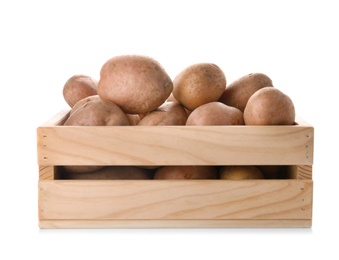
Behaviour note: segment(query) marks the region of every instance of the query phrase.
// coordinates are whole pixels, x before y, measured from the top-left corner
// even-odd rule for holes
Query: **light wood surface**
[[[165,228],[268,227],[312,227],[313,184],[312,177],[314,130],[312,126],[298,118],[295,125],[291,126],[117,126],[110,127],[106,126],[83,127],[79,126],[62,126],[70,111],[65,110],[60,112],[37,129],[37,146],[39,170],[39,194],[38,198],[39,224],[40,228],[143,228],[148,227]],[[58,179],[59,167],[63,165],[186,165],[287,165],[287,179],[229,181],[229,180],[64,180]]]
[[[37,132],[38,146],[38,165],[241,165],[245,164],[252,165],[268,164],[277,165],[311,165],[313,161],[313,127],[300,125],[290,126],[151,126],[90,126],[86,127],[76,126],[45,126],[39,127]],[[63,120],[58,117],[58,122]]]
[[[70,229],[79,228],[310,228],[312,225],[312,219],[299,219],[293,220],[287,219],[262,220],[250,219],[242,219],[240,220],[236,219],[218,220],[212,219],[214,220],[39,220],[39,227],[42,229],[63,229],[72,228]]]
[[[312,211],[312,192],[313,182],[309,180],[304,181],[294,180],[243,180],[239,181],[211,180],[181,180],[171,181],[167,180],[109,181],[88,181],[84,180],[78,181],[71,180],[51,181],[39,181],[39,216],[41,220],[55,219],[66,220],[78,219],[107,220],[111,219],[122,220],[132,219],[137,220],[164,219],[174,220],[179,219],[265,219],[311,219]]]

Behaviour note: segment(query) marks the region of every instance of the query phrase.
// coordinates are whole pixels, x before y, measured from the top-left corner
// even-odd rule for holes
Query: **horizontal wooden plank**
[[[241,220],[249,219],[266,220],[291,219],[312,219],[312,196],[313,184],[312,180],[248,180],[236,181],[214,180],[165,180],[112,181],[62,180],[40,180],[39,185],[39,221],[48,220],[155,220],[232,220],[236,219]]]
[[[313,161],[313,127],[296,125],[294,126],[155,126],[97,126],[93,127],[67,126],[41,127],[37,128],[38,152],[38,165],[247,165],[258,165],[262,164],[281,165],[311,165]]]
[[[297,220],[289,219],[260,220],[252,219],[241,219],[233,220],[227,219],[229,220],[43,220],[39,221],[39,227],[42,229],[54,229],[63,228],[61,229],[74,228],[310,228],[312,225],[312,219],[295,219]]]

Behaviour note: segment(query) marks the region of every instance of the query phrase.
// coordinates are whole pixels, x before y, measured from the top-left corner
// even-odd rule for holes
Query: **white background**
[[[137,259],[253,259],[306,259],[310,257],[333,259],[339,256],[337,249],[338,217],[338,169],[336,161],[338,153],[338,68],[339,52],[338,29],[339,19],[336,1],[184,1],[129,1],[0,1],[0,31],[1,141],[0,232],[1,240],[0,259],[16,259],[20,256],[37,259]],[[250,72],[263,72],[270,76],[275,86],[290,96],[294,102],[298,114],[315,127],[313,228],[309,229],[119,229],[97,230],[42,230],[38,228],[37,197],[38,169],[36,155],[36,128],[61,110],[67,107],[62,95],[63,84],[72,75],[82,73],[98,78],[101,66],[108,58],[122,54],[141,54],[148,55],[158,60],[172,77],[185,67],[197,62],[213,62],[224,70],[228,83]]]

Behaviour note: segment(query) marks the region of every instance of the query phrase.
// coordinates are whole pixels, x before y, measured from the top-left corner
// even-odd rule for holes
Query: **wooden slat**
[[[39,180],[54,180],[55,176],[55,174],[54,167],[52,166],[39,166]]]
[[[313,183],[310,179],[306,181],[292,180],[264,180],[228,181],[218,180],[191,180],[163,181],[159,180],[117,181],[65,181],[45,181],[39,181],[39,220],[46,220],[166,220],[240,219],[266,219],[270,220],[277,219],[312,219],[312,193]]]
[[[297,179],[304,180],[308,179],[312,179],[312,167],[313,169],[312,165],[298,165],[297,168],[298,166],[297,175]]]
[[[311,165],[313,161],[313,144],[314,132],[313,127],[298,117],[297,125],[291,126],[173,126],[166,127],[155,126],[115,126],[111,127],[103,126],[84,127],[78,126],[61,126],[62,122],[67,118],[69,111],[63,110],[37,129],[38,149],[38,165],[170,165],[235,165],[247,164],[257,165],[261,164],[282,165]]]
[[[270,220],[240,219],[213,220],[43,220],[39,221],[39,227],[43,229],[72,228],[308,228],[312,226],[312,219],[278,219]]]
[[[112,126],[93,127],[64,126],[38,127],[38,165],[240,165],[244,164],[253,165],[267,164],[276,165],[311,165],[313,161],[313,128],[298,126],[187,126]]]

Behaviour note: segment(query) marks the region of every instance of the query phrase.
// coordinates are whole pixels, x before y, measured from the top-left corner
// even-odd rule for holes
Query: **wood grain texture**
[[[39,166],[39,180],[54,180],[55,178],[55,174],[54,167],[52,166]]]
[[[212,219],[214,220],[39,220],[39,227],[42,229],[47,229],[88,228],[161,228],[310,228],[312,225],[312,219],[275,219],[271,220],[241,219],[236,219],[218,220]]]
[[[154,126],[89,126],[85,127],[77,126],[42,126],[37,129],[38,151],[38,165],[247,165],[299,165],[311,165],[313,161],[313,142],[314,134],[313,127],[299,124],[292,126]]]
[[[65,110],[60,112],[37,129],[37,146],[39,170],[39,189],[38,204],[40,228],[183,228],[252,227],[311,227],[312,219],[313,182],[312,175],[314,130],[311,125],[299,118],[294,126],[170,126],[166,127],[142,126],[90,127],[62,126],[70,111]],[[58,180],[59,165],[285,165],[287,179],[275,180],[245,180],[239,181],[217,180],[101,180]]]
[[[195,180],[163,181],[159,180],[117,181],[49,181],[39,181],[39,220],[160,220],[191,220],[214,219],[269,219],[312,219],[312,195],[313,183],[310,179],[305,181],[293,180],[254,180],[234,181],[212,180]]]
[[[293,165],[285,167],[286,174],[286,178],[291,179],[305,180],[310,179],[311,181],[312,177],[312,165]]]

